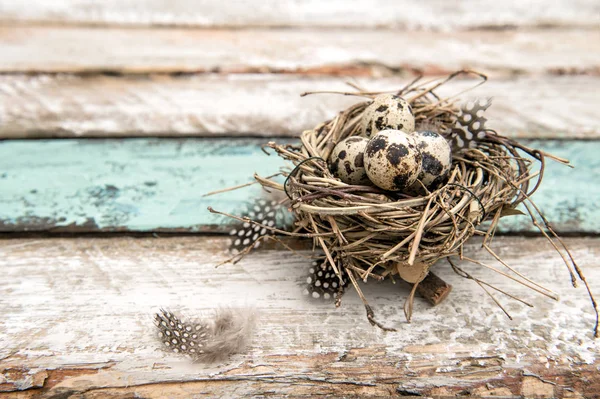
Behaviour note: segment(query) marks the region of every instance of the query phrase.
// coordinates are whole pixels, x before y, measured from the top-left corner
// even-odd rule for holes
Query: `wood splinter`
[[[417,285],[417,293],[422,297],[428,301],[431,305],[435,306],[443,302],[450,293],[452,289],[452,285],[448,284],[438,276],[432,272],[429,272],[425,278]]]

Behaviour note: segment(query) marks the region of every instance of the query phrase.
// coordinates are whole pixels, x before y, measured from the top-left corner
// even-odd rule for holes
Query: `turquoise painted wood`
[[[0,143],[0,228],[4,231],[30,231],[34,230],[85,231],[214,231],[221,222],[219,217],[208,212],[207,206],[233,211],[246,199],[260,194],[258,187],[202,199],[202,195],[212,190],[251,181],[253,172],[268,174],[282,166],[277,156],[266,156],[260,149],[261,140],[163,139],[23,141],[8,141]]]
[[[262,139],[221,139],[192,138],[188,139],[122,139],[90,140],[80,139],[0,142],[0,232],[42,231],[93,232],[133,231],[210,232],[227,230],[224,219],[207,211],[208,206],[228,212],[240,212],[248,201],[262,194],[258,186],[208,197],[201,197],[207,192],[252,181],[254,171],[265,176],[274,173],[284,164],[278,157],[265,155],[261,150]],[[559,230],[565,232],[600,233],[600,159],[600,141],[538,141],[530,144],[571,160],[577,168],[571,169],[550,161],[542,189],[535,196],[536,201]],[[502,231],[513,232],[533,231],[525,217],[511,216],[503,220]]]

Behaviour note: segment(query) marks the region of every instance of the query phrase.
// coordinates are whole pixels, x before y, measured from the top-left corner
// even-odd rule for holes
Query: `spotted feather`
[[[162,310],[155,315],[155,324],[158,330],[158,336],[165,347],[176,353],[180,353],[194,357],[204,353],[204,349],[209,338],[209,327],[205,324],[201,323],[195,324],[183,321],[181,318],[166,310]]]
[[[451,132],[453,148],[454,152],[467,148],[475,148],[478,141],[483,140],[486,136],[486,129],[485,124],[488,120],[484,116],[484,112],[492,105],[492,98],[480,99],[466,103],[462,108],[458,116],[454,127]]]
[[[309,269],[308,275],[306,279],[306,286],[303,292],[305,295],[315,299],[323,299],[328,300],[336,297],[337,294],[342,293],[348,284],[348,280],[344,271],[341,271],[342,275],[342,282],[338,277],[327,259],[317,261],[313,261]]]
[[[246,210],[239,216],[246,217],[262,225],[245,222],[233,227],[229,233],[231,237],[229,251],[235,255],[241,252],[250,246],[257,248],[260,244],[260,237],[271,234],[269,227],[285,230],[290,223],[290,219],[291,215],[284,206],[273,200],[260,199],[252,203],[248,204]]]

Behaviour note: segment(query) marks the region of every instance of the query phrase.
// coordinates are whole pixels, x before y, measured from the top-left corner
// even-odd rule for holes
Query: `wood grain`
[[[25,76],[15,75],[0,76],[0,138],[148,136],[219,136],[223,135],[296,136],[362,99],[356,97],[336,95],[318,95],[299,97],[302,92],[320,90],[349,90],[343,78],[285,76],[277,75],[226,75],[208,75],[131,77],[48,75]],[[522,138],[600,138],[600,117],[597,111],[600,107],[600,78],[584,76],[564,76],[560,77],[521,77],[510,79],[491,79],[481,87],[465,94],[462,98],[493,97],[494,104],[487,113],[488,125],[505,135]],[[369,90],[392,90],[404,87],[412,77],[379,79],[361,78],[353,80]],[[449,84],[440,94],[453,95],[476,84],[472,79]]]
[[[115,73],[242,72],[273,72],[356,75],[387,75],[407,70],[433,74],[464,68],[479,69],[498,75],[508,75],[518,73],[597,73],[600,69],[600,30],[563,29],[541,30],[442,32],[413,32],[409,34],[395,30],[289,30],[248,29],[244,30],[142,29],[107,29],[76,27],[38,27],[0,26],[0,72],[69,72],[86,73],[104,71]]]
[[[254,171],[266,177],[286,166],[279,157],[265,155],[259,146],[266,141],[259,139],[131,139],[94,140],[66,140],[0,141],[0,231],[9,232],[43,231],[48,232],[82,232],[149,231],[172,232],[228,232],[231,220],[209,213],[206,207],[240,215],[248,204],[264,194],[258,186],[202,198],[208,192],[251,182]],[[597,201],[600,196],[600,161],[597,155],[600,151],[600,141],[534,141],[529,145],[571,160],[575,166],[574,170],[549,160],[542,188],[533,198],[557,230],[564,232],[597,234],[600,230],[600,207]],[[510,216],[501,225],[504,232],[535,232],[526,216]]]
[[[561,25],[587,27],[592,26],[597,27],[600,22],[600,10],[596,2],[583,0],[561,0],[549,2],[529,1],[513,1],[503,2],[468,0],[450,4],[442,0],[409,1],[371,0],[353,1],[351,5],[341,0],[330,0],[325,3],[312,0],[265,0],[258,2],[235,1],[228,7],[223,7],[223,3],[216,0],[172,0],[167,2],[159,0],[135,1],[105,0],[101,2],[92,0],[30,1],[25,3],[20,0],[1,0],[0,5],[0,21],[14,21],[64,24],[115,25],[137,26],[141,25],[210,27],[215,26],[235,27],[260,26],[278,27],[285,26],[312,27],[319,26],[332,27],[389,27],[409,29],[423,29],[446,30],[460,28],[487,27],[498,28],[518,26],[554,26]]]
[[[542,297],[504,278],[471,265],[461,265],[479,277],[534,304],[534,309],[499,296],[514,318],[509,321],[477,285],[453,274],[445,263],[436,267],[436,272],[455,287],[449,299],[435,308],[423,301],[417,300],[412,324],[405,324],[402,307],[410,286],[368,283],[363,287],[380,320],[401,330],[390,334],[368,325],[359,298],[352,292],[346,293],[338,310],[329,302],[308,300],[301,292],[309,259],[278,249],[258,251],[238,264],[213,268],[224,256],[227,240],[223,238],[136,238],[16,239],[0,241],[0,314],[0,390],[9,398],[51,397],[120,398],[278,396],[401,396],[405,395],[448,396],[454,395],[557,398],[598,398],[598,343],[591,338],[592,312],[585,290],[570,288],[568,275],[556,254],[544,240],[500,237],[493,243],[498,253],[518,270],[561,294],[559,303]],[[246,354],[235,355],[223,364],[201,365],[163,351],[154,334],[151,317],[162,306],[191,315],[205,314],[222,305],[255,307],[259,318],[251,346]],[[567,239],[594,290],[600,289],[600,241],[596,238]],[[485,262],[495,262],[474,243],[467,246],[467,254]]]

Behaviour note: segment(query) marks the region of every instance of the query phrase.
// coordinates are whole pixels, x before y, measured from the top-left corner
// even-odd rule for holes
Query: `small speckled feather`
[[[193,361],[207,363],[222,361],[231,355],[243,351],[246,347],[251,337],[255,320],[255,313],[252,309],[244,308],[230,308],[225,307],[215,309],[211,318],[203,319],[196,323],[192,323],[169,311],[163,310],[156,314],[154,319],[158,332],[158,337],[165,347],[173,351],[190,357]]]
[[[492,98],[484,99],[480,99],[466,103],[461,109],[456,121],[455,127],[452,129],[451,133],[453,148],[456,151],[465,148],[477,148],[477,141],[484,139],[486,136],[486,129],[485,124],[488,120],[484,116],[484,112],[492,105]]]

